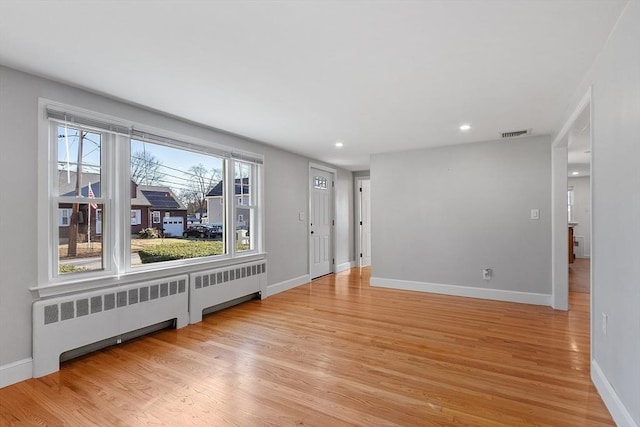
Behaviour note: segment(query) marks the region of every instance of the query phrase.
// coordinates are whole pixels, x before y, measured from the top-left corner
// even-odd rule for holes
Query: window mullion
[[[130,157],[129,138],[124,136],[119,135],[114,137],[115,143],[112,145],[108,161],[108,169],[111,175],[110,180],[112,183],[111,209],[112,213],[111,217],[112,231],[108,234],[112,241],[109,248],[116,264],[114,267],[115,273],[119,276],[124,274],[131,268],[131,259],[129,239],[130,239],[130,219],[131,201],[130,178],[129,174],[130,166]]]

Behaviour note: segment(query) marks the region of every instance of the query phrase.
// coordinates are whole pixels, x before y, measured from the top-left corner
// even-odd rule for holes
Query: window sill
[[[137,281],[148,280],[164,277],[170,275],[187,274],[209,269],[220,268],[243,263],[266,259],[267,253],[253,253],[220,260],[197,262],[181,265],[173,265],[156,268],[152,270],[148,269],[137,271],[133,270],[122,275],[118,276],[111,276],[96,278],[76,279],[33,287],[29,289],[37,298],[43,299],[75,293],[130,284]]]

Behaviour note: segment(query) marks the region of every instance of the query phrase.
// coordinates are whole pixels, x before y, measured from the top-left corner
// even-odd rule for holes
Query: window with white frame
[[[87,277],[120,276],[157,262],[178,266],[198,262],[211,262],[259,251],[257,235],[259,224],[258,172],[262,166],[260,157],[243,153],[239,161],[233,150],[210,143],[144,133],[117,123],[110,123],[92,116],[61,110],[57,106],[46,108],[50,131],[46,157],[51,160],[48,187],[50,214],[49,227],[56,231],[51,236],[48,282],[66,282],[71,274]],[[217,232],[203,238],[190,239],[186,229],[188,216],[213,217],[207,209],[219,209],[222,223],[214,225],[225,231],[222,237]],[[207,198],[218,198],[221,203],[209,203]],[[232,203],[236,194],[243,203]],[[234,182],[233,193],[225,183]],[[242,221],[227,221],[226,218],[242,218]],[[116,173],[122,170],[131,170],[130,174]],[[227,193],[233,198],[227,204]]]
[[[58,226],[62,227],[66,227],[70,225],[70,221],[72,213],[72,209],[68,209],[64,208],[58,210],[59,212],[59,219]]]
[[[131,209],[130,214],[131,225],[137,225],[141,224],[141,209]]]

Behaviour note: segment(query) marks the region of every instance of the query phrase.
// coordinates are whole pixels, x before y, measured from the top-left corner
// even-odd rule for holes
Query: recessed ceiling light
[[[344,145],[343,142],[336,142],[335,145],[338,148],[344,147],[342,146]]]
[[[579,172],[578,171],[574,171],[573,173],[572,171],[572,175],[579,175]]]
[[[462,131],[467,131],[471,129],[471,126],[468,124],[464,124],[459,127],[459,129]]]

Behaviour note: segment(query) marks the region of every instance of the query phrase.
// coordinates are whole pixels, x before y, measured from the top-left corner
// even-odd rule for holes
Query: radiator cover
[[[33,306],[33,377],[40,377],[59,370],[59,357],[64,352],[168,320],[176,319],[176,327],[180,328],[188,324],[188,275],[178,275],[166,278],[147,281],[111,288],[70,295],[46,300],[36,301]]]
[[[194,273],[190,273],[189,323],[196,323],[202,321],[202,314],[204,309],[218,305],[249,295],[258,293],[264,298],[267,284],[266,260],[259,261],[224,267]]]

